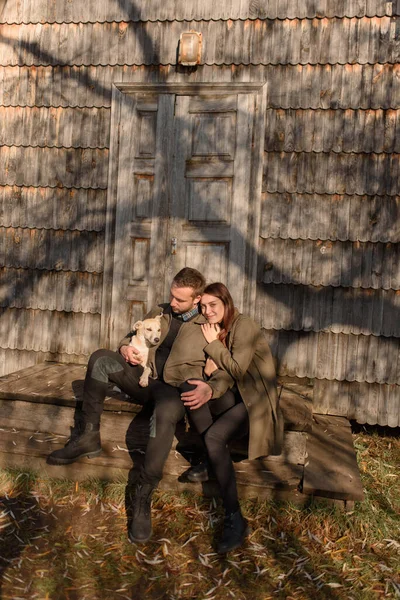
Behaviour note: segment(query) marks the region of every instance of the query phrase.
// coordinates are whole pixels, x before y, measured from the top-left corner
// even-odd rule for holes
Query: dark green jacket
[[[269,346],[259,326],[249,317],[236,313],[232,327],[227,339],[227,348],[218,339],[205,346],[205,351],[214,361],[218,367],[224,369],[235,381],[249,414],[249,447],[248,452],[249,460],[272,454],[280,454],[282,450],[283,434],[283,419],[279,406],[277,393],[275,367]]]
[[[176,388],[188,379],[204,379],[204,369],[207,356],[204,349],[208,345],[201,330],[201,324],[206,322],[205,318],[200,314],[190,321],[182,323],[171,349],[170,353],[164,366],[163,380]],[[161,335],[159,344],[149,351],[149,361],[152,367],[153,374],[157,375],[155,364],[155,351],[165,338],[169,330],[172,317],[169,304],[161,304],[150,311],[145,318],[152,318],[163,312],[163,317],[161,321]],[[230,375],[224,369],[217,369],[207,381],[213,392],[212,399],[218,398],[224,394],[234,383]],[[119,347],[128,345],[133,334],[133,332],[120,341]]]

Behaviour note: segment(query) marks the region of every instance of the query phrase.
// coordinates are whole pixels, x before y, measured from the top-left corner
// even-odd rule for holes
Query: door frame
[[[249,238],[247,243],[245,273],[248,279],[248,290],[244,298],[245,313],[253,317],[255,313],[256,290],[262,190],[263,161],[265,126],[265,114],[267,103],[267,82],[195,82],[191,83],[177,82],[149,83],[140,82],[112,83],[110,143],[107,194],[104,261],[101,317],[100,344],[103,348],[109,346],[111,335],[111,309],[115,239],[116,213],[118,190],[118,181],[129,180],[129,166],[119,164],[119,141],[128,120],[131,95],[138,93],[169,94],[191,96],[198,96],[237,94],[253,94],[255,99],[255,114],[253,123],[252,144],[251,192],[249,210]]]

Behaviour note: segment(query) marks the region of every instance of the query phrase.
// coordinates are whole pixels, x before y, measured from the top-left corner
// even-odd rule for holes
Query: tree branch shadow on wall
[[[83,82],[77,73],[69,72],[70,80],[64,82],[67,86],[73,79],[78,86],[84,85],[95,91],[98,96],[111,102],[111,89],[102,85],[88,72]],[[47,53],[36,41],[32,43],[21,45],[24,52],[29,51],[33,56],[40,57],[52,64],[57,62],[55,57]],[[308,310],[308,306],[314,306],[313,302],[308,300],[302,308],[303,314],[299,315],[299,306],[290,306],[293,316],[293,321],[297,321],[305,315],[312,328],[314,321],[314,314]],[[54,254],[55,264],[65,259],[65,248],[61,238],[55,245]],[[262,266],[269,256],[264,256],[259,249],[254,249],[248,240],[245,240],[246,252],[253,252],[257,257],[258,264]],[[289,545],[295,548],[299,554],[307,555],[306,551],[297,538],[288,533]],[[11,302],[15,294],[15,289],[8,283],[10,287],[4,297],[4,306]],[[339,598],[339,594],[331,590],[324,590],[319,597],[328,599]],[[161,60],[152,41],[149,37],[146,41],[152,49],[155,63],[161,64]],[[318,570],[310,563],[306,570],[310,576],[317,576]],[[197,545],[192,543],[193,557],[197,559],[198,551]],[[274,552],[274,545],[267,541],[265,550]],[[383,310],[394,310],[390,303],[383,302]],[[327,317],[323,323],[323,328],[328,329],[332,324]],[[392,342],[393,351],[398,352],[398,341],[394,338]],[[309,298],[321,292],[308,288]],[[123,12],[126,7],[126,3],[119,0],[118,4]],[[72,219],[68,226],[73,231],[76,227],[76,223]],[[79,256],[81,249],[78,243],[74,249],[74,253]],[[2,37],[2,42],[13,44],[16,41]],[[237,583],[246,593],[246,589],[238,577]],[[282,272],[282,277],[290,279],[290,273]],[[311,334],[302,330],[299,335],[304,337]],[[269,293],[268,285],[262,284],[264,292]],[[85,166],[81,164],[81,175],[85,175]],[[210,219],[217,218],[217,213],[210,213]],[[25,297],[26,304],[29,302],[28,290]],[[23,545],[16,550],[18,555],[23,549]],[[4,8],[5,4],[4,0],[0,5],[0,11]],[[90,165],[86,165],[86,173],[90,173]],[[354,365],[349,361],[348,369],[353,369]],[[283,356],[289,348],[282,348]],[[158,80],[162,81],[164,73],[161,73]],[[105,218],[105,214],[102,210],[99,216]],[[79,292],[79,284],[76,282],[76,291]],[[24,291],[19,289],[18,293],[24,295]],[[346,325],[352,325],[347,321],[342,322]],[[127,329],[131,328],[127,324]]]

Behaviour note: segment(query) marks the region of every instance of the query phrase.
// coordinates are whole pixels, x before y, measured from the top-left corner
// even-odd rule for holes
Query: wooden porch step
[[[103,454],[93,459],[84,459],[67,466],[46,465],[46,457],[52,451],[64,445],[74,421],[74,416],[82,396],[83,382],[86,369],[81,365],[54,363],[44,363],[0,378],[0,467],[28,467],[52,477],[63,477],[80,480],[90,477],[105,479],[116,479],[134,477],[143,459],[148,437],[149,411],[129,402],[124,394],[110,388],[110,396],[106,399],[101,428]],[[281,405],[285,419],[284,447],[281,456],[254,461],[245,460],[242,446],[236,444],[231,448],[237,477],[239,493],[242,497],[281,498],[303,503],[312,494],[348,500],[352,498],[347,486],[342,492],[343,478],[336,477],[336,485],[324,489],[322,484],[313,486],[310,451],[315,445],[315,417],[312,413],[312,388],[310,383],[284,378],[279,387]],[[198,435],[186,430],[183,422],[177,428],[175,441],[167,462],[161,487],[165,489],[197,489],[209,494],[216,493],[215,482],[194,485],[184,480],[184,473],[190,465],[189,461],[199,444]],[[359,476],[353,448],[353,479]],[[308,478],[303,482],[306,465]],[[325,452],[329,455],[329,445]]]
[[[307,457],[304,467],[304,477],[302,487],[303,493],[316,496],[320,496],[345,500],[362,500],[364,495],[355,454],[349,421],[343,417],[335,417],[324,415],[314,415],[314,421],[312,431],[308,434],[307,451]]]

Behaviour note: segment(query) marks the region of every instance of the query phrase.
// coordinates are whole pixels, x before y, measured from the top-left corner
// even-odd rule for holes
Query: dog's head
[[[157,317],[153,318],[146,319],[142,321],[138,321],[133,325],[133,329],[137,331],[137,335],[139,335],[150,345],[156,345],[160,341],[161,331],[161,319],[162,315],[158,315]]]

